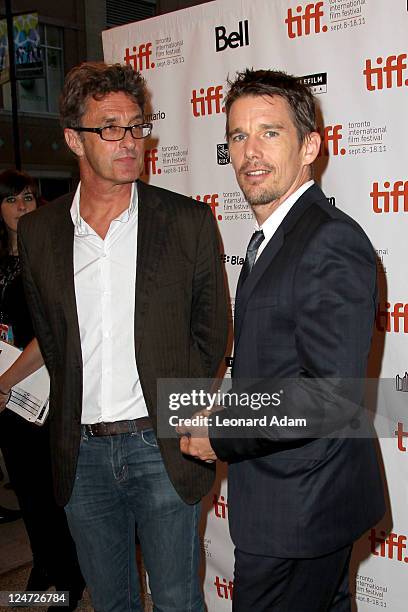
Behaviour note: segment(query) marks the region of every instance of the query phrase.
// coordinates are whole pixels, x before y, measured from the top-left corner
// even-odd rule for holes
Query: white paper
[[[49,408],[48,405],[50,381],[46,367],[42,366],[41,368],[23,380],[12,388],[11,395],[6,407],[28,421],[33,422],[39,425],[43,424],[47,417]],[[2,374],[14,363],[21,353],[19,349],[5,342],[0,341],[0,374]]]

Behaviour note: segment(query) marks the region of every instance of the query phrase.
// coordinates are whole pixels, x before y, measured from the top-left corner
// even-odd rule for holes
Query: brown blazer
[[[184,196],[137,181],[139,199],[134,333],[136,361],[147,408],[155,426],[157,421],[157,378],[213,377],[225,352],[227,332],[227,314],[225,286],[220,262],[217,228],[210,208]],[[70,214],[73,195],[69,194],[22,218],[19,224],[19,246],[26,292],[36,334],[51,379],[50,402],[50,428],[55,492],[58,503],[65,505],[71,496],[79,450],[82,403],[82,357],[74,287],[73,258],[74,228]],[[178,439],[162,439],[159,445],[168,474],[180,496],[188,503],[195,503],[210,489],[214,476],[214,466],[180,455]]]

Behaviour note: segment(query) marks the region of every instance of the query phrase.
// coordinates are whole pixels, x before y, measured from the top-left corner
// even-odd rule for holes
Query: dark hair
[[[34,179],[26,173],[15,170],[7,170],[0,173],[0,202],[7,197],[20,194],[24,189],[29,188],[37,200],[39,196],[39,193],[37,185]]]
[[[28,188],[34,196],[38,206],[39,194],[37,184],[33,178],[26,173],[15,170],[7,170],[0,173],[0,205],[6,197],[17,195]],[[8,236],[7,229],[1,215],[0,216],[0,255],[8,254]]]
[[[144,78],[129,65],[115,64],[111,65],[101,62],[85,62],[71,69],[66,78],[60,98],[60,112],[61,124],[63,128],[80,127],[82,117],[86,110],[86,102],[91,95],[95,100],[101,100],[108,94],[114,92],[123,92],[132,98],[139,106],[143,113],[146,95]]]
[[[302,83],[294,76],[281,71],[247,69],[242,72],[237,72],[235,80],[227,80],[229,88],[225,100],[226,122],[226,134],[228,140],[229,124],[229,115],[232,104],[239,98],[245,96],[280,96],[288,102],[297,131],[299,142],[302,143],[307,135],[316,130],[316,119],[315,100],[310,88]]]

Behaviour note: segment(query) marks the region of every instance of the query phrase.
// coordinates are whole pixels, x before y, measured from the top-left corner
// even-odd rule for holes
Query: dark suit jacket
[[[217,229],[210,208],[178,194],[139,182],[137,260],[134,337],[137,367],[149,415],[156,426],[156,378],[213,377],[216,372],[225,350],[227,330],[227,314],[224,281],[220,264]],[[79,449],[82,402],[82,360],[73,277],[73,249],[74,229],[70,213],[72,193],[24,217],[19,225],[19,252],[22,260],[25,286],[36,335],[51,379],[50,400],[50,421],[54,479],[57,502],[66,504],[71,494]],[[208,491],[213,481],[215,467],[181,456],[177,439],[159,440],[160,449],[170,478],[181,497],[188,503],[194,503]]]
[[[315,415],[342,403],[326,402],[325,396],[304,390],[305,385],[291,385],[288,379],[302,381],[364,379],[375,313],[376,297],[376,260],[372,246],[360,226],[349,217],[329,204],[319,186],[313,185],[296,202],[262,253],[245,283],[238,287],[235,314],[235,353],[233,380],[260,378],[271,383],[271,390],[288,389],[291,399],[282,407],[294,416],[297,410]],[[255,430],[256,437],[228,438],[217,429],[211,431],[211,443],[218,457],[229,462],[229,514],[231,535],[236,546],[250,553],[289,558],[312,557],[327,554],[352,542],[380,519],[384,512],[383,490],[373,440],[336,437],[289,440],[274,427]],[[355,406],[362,403],[362,385],[351,385],[350,399]],[[220,417],[233,414],[234,409],[221,412]]]

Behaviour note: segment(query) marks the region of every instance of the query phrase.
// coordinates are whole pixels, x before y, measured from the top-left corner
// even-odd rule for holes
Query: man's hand
[[[205,409],[197,413],[191,418],[204,417],[200,420],[204,423],[199,426],[189,426],[181,425],[176,428],[177,432],[182,436],[180,440],[180,449],[182,453],[189,455],[206,462],[211,463],[215,461],[217,457],[212,448],[209,440],[208,429],[205,419],[211,418],[211,412]]]

